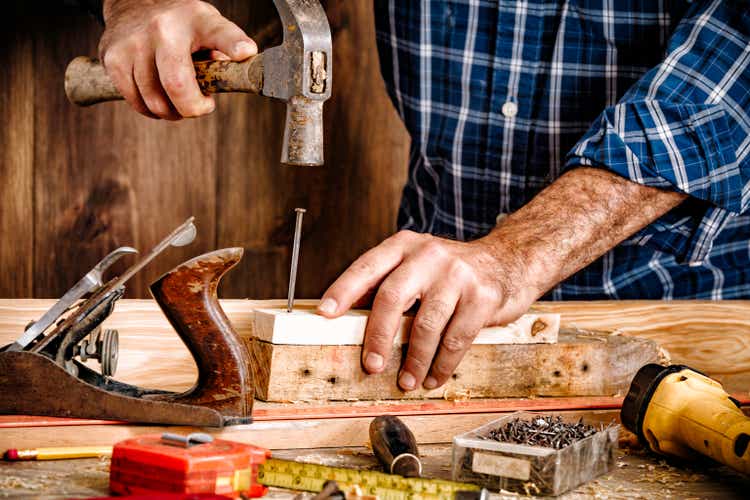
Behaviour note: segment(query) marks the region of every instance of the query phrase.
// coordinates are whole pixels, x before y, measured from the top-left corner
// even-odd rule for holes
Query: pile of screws
[[[557,449],[565,448],[573,443],[596,433],[598,429],[592,425],[584,424],[581,419],[576,423],[566,423],[559,417],[548,416],[544,417],[539,416],[526,421],[517,417],[499,428],[490,431],[486,438],[498,441],[535,446],[547,447]]]

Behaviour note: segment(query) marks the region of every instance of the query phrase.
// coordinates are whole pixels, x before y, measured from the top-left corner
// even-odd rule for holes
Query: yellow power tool
[[[702,454],[744,473],[750,473],[750,420],[740,408],[739,402],[728,394],[719,383],[695,370],[683,365],[662,366],[655,364],[648,364],[641,368],[634,378],[621,410],[621,421],[625,427],[639,436],[640,440],[654,452],[666,455],[672,455],[685,459],[693,459]]]

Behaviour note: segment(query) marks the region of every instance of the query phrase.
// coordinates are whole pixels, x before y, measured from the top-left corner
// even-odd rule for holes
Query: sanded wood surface
[[[682,363],[704,372],[721,382],[731,392],[750,393],[750,301],[729,300],[725,301],[609,301],[537,303],[536,310],[561,313],[563,325],[596,330],[605,329],[626,335],[637,336],[654,340],[670,353],[673,363]]]
[[[252,344],[256,398],[269,401],[330,400],[360,399],[365,400],[412,398],[483,398],[549,396],[604,396],[625,394],[634,375],[642,365],[660,360],[656,342],[644,339],[569,331],[561,333],[557,344],[480,344],[472,346],[455,372],[445,385],[433,390],[420,389],[408,392],[401,391],[396,382],[404,351],[399,348],[393,349],[384,369],[380,374],[367,375],[361,368],[361,347],[348,345],[304,346],[273,344],[257,341]]]
[[[560,313],[562,326],[593,330],[618,332],[623,335],[653,339],[669,351],[673,362],[686,364],[702,371],[722,382],[731,393],[750,394],[750,301],[676,301],[670,302],[648,301],[581,301],[565,303],[540,302],[533,306],[535,310]],[[188,353],[153,301],[125,299],[118,302],[113,315],[106,323],[108,328],[117,328],[121,335],[121,353],[117,378],[135,384],[177,390],[189,388],[195,380],[196,372]],[[9,343],[17,337],[28,322],[38,318],[54,301],[37,299],[0,299],[0,344]],[[241,336],[249,337],[252,327],[252,309],[262,307],[281,307],[284,300],[266,301],[223,300],[222,305]],[[298,305],[310,305],[316,302],[299,300]]]
[[[326,318],[315,313],[314,307],[298,306],[289,313],[286,308],[260,308],[255,311],[253,337],[264,342],[275,344],[308,345],[362,345],[369,312],[365,310],[352,310],[335,319]],[[555,343],[558,337],[560,319],[558,314],[550,313],[541,314],[530,313],[524,315],[516,321],[506,326],[482,328],[474,340],[473,344],[510,344]],[[407,344],[414,315],[404,315],[398,331],[393,340],[394,345]]]
[[[385,415],[401,416],[406,415],[422,415],[488,413],[519,411],[563,411],[617,409],[622,407],[623,397],[569,397],[567,398],[529,398],[434,400],[401,400],[298,402],[294,404],[257,401],[253,408],[252,418],[257,422],[276,421],[280,420],[346,418]],[[92,425],[114,425],[123,423],[118,421],[57,417],[18,415],[0,415],[0,428],[9,428]],[[750,399],[740,397],[738,399],[742,405],[750,404]]]
[[[312,419],[298,417],[294,419],[260,422],[221,429],[177,426],[133,425],[116,424],[112,425],[95,425],[0,428],[0,451],[9,448],[31,448],[47,446],[97,446],[113,444],[118,441],[142,434],[169,432],[187,434],[200,430],[219,438],[254,444],[272,449],[282,449],[320,447],[365,446],[368,440],[368,426],[373,417],[363,417]],[[435,414],[409,415],[400,417],[412,430],[419,444],[450,442],[454,435],[469,431],[489,421],[512,412],[506,411],[489,411],[484,413]],[[561,412],[550,410],[548,414],[591,415],[597,422],[608,423],[618,419],[619,410],[577,410]]]
[[[302,263],[296,287],[300,295],[318,296],[352,260],[393,232],[407,165],[409,138],[390,101],[379,73],[371,2],[325,1],[333,36],[334,82],[332,98],[324,105],[326,166],[318,168],[290,168],[279,164],[286,109],[283,103],[251,95],[220,95],[213,115],[177,123],[151,120],[133,112],[126,103],[108,103],[82,109],[68,102],[63,91],[66,64],[77,55],[95,56],[102,27],[93,17],[71,6],[74,2],[6,2],[3,13],[0,108],[4,120],[0,140],[0,297],[53,297],[60,296],[109,251],[120,245],[131,245],[145,252],[190,215],[197,216],[198,239],[186,248],[172,248],[131,280],[127,296],[148,298],[147,285],[163,273],[188,258],[220,247],[243,246],[247,250],[241,266],[229,275],[222,290],[225,297],[280,297],[286,293],[294,206],[308,207],[303,236]],[[262,50],[280,43],[282,30],[272,1],[216,0],[216,7],[256,39]]]

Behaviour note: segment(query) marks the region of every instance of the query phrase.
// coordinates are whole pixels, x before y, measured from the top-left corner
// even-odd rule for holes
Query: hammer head
[[[263,95],[283,100],[288,104],[281,162],[290,165],[322,165],[324,161],[323,147],[323,103],[330,97],[332,77],[332,45],[330,28],[325,12],[318,0],[274,0],[284,29],[283,44],[263,51]]]

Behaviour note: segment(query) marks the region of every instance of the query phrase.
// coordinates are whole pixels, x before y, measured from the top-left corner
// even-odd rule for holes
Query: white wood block
[[[262,308],[255,311],[253,335],[257,339],[274,344],[287,345],[362,345],[370,310],[351,310],[339,318],[331,319],[318,315],[310,308],[299,308],[289,312],[284,308]],[[505,326],[483,328],[474,340],[475,344],[557,343],[560,324],[560,315],[552,313],[529,313],[524,315],[515,322]],[[408,341],[413,316],[407,315],[402,318],[399,330],[394,339],[394,344],[401,345]]]

